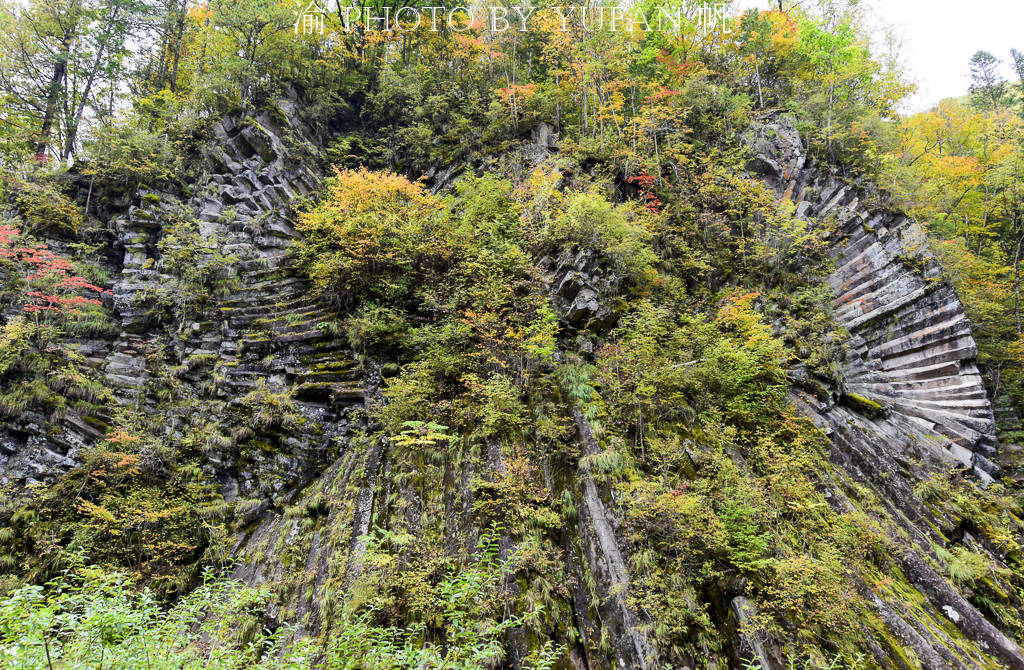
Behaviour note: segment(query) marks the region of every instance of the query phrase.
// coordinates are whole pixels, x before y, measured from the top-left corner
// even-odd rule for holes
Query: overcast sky
[[[933,105],[943,98],[965,94],[969,83],[969,59],[978,50],[987,50],[1003,61],[1006,77],[1012,76],[1009,64],[1011,47],[1024,52],[1024,0],[865,0],[878,20],[893,26],[904,39],[902,59],[910,75],[919,85],[918,93],[908,104],[908,111],[920,111]],[[768,0],[740,0],[740,6],[766,8],[775,3]]]

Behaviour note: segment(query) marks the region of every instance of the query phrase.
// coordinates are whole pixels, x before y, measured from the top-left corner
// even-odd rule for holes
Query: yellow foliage
[[[391,297],[403,296],[416,284],[416,280],[447,266],[458,245],[455,236],[438,214],[443,204],[420,185],[392,172],[361,170],[336,170],[334,178],[329,180],[327,197],[315,207],[301,215],[297,228],[307,237],[298,246],[298,255],[318,290],[342,301],[362,292]]]

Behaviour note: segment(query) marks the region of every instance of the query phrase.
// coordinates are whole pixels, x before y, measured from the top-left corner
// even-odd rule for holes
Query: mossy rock
[[[885,407],[879,403],[861,395],[854,393],[845,393],[842,397],[843,402],[852,409],[871,418],[877,418],[885,415],[887,411]]]
[[[110,424],[92,415],[87,415],[82,417],[83,421],[90,426],[104,433],[108,432],[111,428]]]
[[[820,400],[828,400],[831,396],[831,391],[828,386],[813,377],[809,376],[808,377],[800,378],[793,380],[794,385],[811,394]]]

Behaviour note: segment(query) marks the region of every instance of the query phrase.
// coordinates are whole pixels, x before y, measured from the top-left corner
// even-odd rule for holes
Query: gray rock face
[[[976,362],[977,349],[962,305],[927,248],[923,229],[900,213],[866,205],[863,199],[880,195],[808,165],[798,133],[782,119],[764,126],[753,139],[754,157],[750,164],[782,198],[793,200],[799,217],[835,227],[834,271],[829,279],[837,321],[850,335],[842,389],[838,389],[839,403],[805,395],[801,399],[809,413],[829,432],[845,432],[851,422],[861,424],[861,431],[893,447],[904,442],[930,446],[932,455],[973,469],[983,480],[997,474],[995,420]]]
[[[540,265],[553,289],[552,305],[569,326],[575,329],[585,328],[600,331],[613,326],[618,316],[618,311],[611,301],[616,294],[619,281],[615,275],[601,266],[600,260],[591,249],[568,249],[556,259],[546,258],[541,261]]]
[[[234,576],[251,583],[272,585],[279,597],[273,615],[311,633],[329,623],[338,601],[330,595],[353,587],[366,556],[367,536],[382,506],[404,504],[413,530],[419,515],[415,491],[397,488],[387,441],[360,442],[352,436],[365,424],[366,405],[377,400],[378,374],[358,367],[345,342],[333,332],[333,318],[289,267],[286,252],[296,235],[288,209],[290,201],[315,189],[319,179],[281,138],[316,141],[289,101],[277,102],[284,119],[262,115],[243,124],[227,118],[214,125],[216,144],[206,152],[209,170],[189,192],[148,192],[115,223],[123,262],[113,301],[122,331],[116,339],[75,344],[126,406],[138,412],[159,413],[151,361],[154,354],[181,368],[180,378],[197,396],[235,414],[245,412],[244,397],[253,391],[290,392],[304,423],[280,437],[278,446],[242,460],[228,447],[208,453],[206,469],[218,481],[239,525],[231,555],[240,560]],[[921,557],[931,551],[928,512],[912,492],[927,462],[964,465],[985,478],[995,472],[996,443],[991,411],[975,361],[976,349],[963,308],[925,248],[920,230],[902,215],[865,204],[866,190],[809,164],[793,127],[781,120],[764,126],[751,141],[755,149],[751,164],[782,197],[794,200],[800,217],[835,226],[835,270],[830,278],[836,316],[851,336],[841,382],[816,395],[797,391],[793,398],[827,435],[839,475],[872,486],[906,535],[897,541],[907,551],[894,559],[922,597],[913,605],[864,584],[863,593],[888,630],[927,667],[988,668],[991,656],[1011,667],[1024,667],[1022,652]],[[596,649],[604,628],[611,633],[608,659],[585,659],[585,644],[568,651],[574,667],[656,668],[659,656],[646,614],[628,598],[631,560],[614,496],[590,474],[581,472],[578,524],[566,546],[567,588],[578,630]],[[161,315],[149,292],[170,279],[161,269],[159,247],[169,221],[183,213],[196,217],[202,235],[231,255],[236,288],[193,320],[176,325],[168,352],[155,352],[153,337]],[[27,484],[49,480],[75,466],[77,453],[103,435],[92,424],[72,415],[53,427],[47,417],[32,415],[0,427],[0,481]],[[551,286],[553,304],[570,329],[606,330],[615,324],[620,280],[585,248],[542,261],[542,269]],[[501,443],[493,441],[481,472],[464,465],[445,484],[464,493],[501,467]],[[736,652],[769,668],[785,667],[768,640],[738,632]],[[443,522],[451,543],[474,544],[470,494]],[[581,452],[592,455],[600,448],[583,414],[574,416]],[[758,613],[742,595],[722,604],[740,625]],[[542,126],[532,138],[540,159],[556,148],[557,138]],[[187,416],[168,417],[168,435],[175,440],[190,429]],[[828,498],[839,511],[850,504],[836,487]],[[943,626],[957,626],[964,638],[953,639]],[[453,167],[438,178],[442,184],[458,172]]]
[[[560,139],[558,134],[553,126],[542,122],[531,131],[530,140],[523,143],[519,149],[520,156],[529,164],[538,165],[548,160],[557,152]]]
[[[963,308],[953,288],[942,279],[939,266],[928,251],[922,230],[905,216],[881,205],[878,192],[815,167],[805,157],[799,136],[787,119],[777,119],[754,131],[748,139],[754,153],[748,167],[762,175],[779,196],[795,203],[797,216],[834,229],[834,269],[828,281],[833,293],[835,318],[849,334],[840,384],[823,383],[824,392],[794,391],[793,400],[829,439],[831,461],[838,466],[837,475],[873,489],[902,534],[891,538],[902,547],[895,557],[904,575],[926,602],[926,609],[916,611],[906,600],[865,586],[864,594],[886,627],[929,668],[975,668],[990,665],[989,655],[1009,667],[1024,668],[1024,652],[929,565],[934,546],[950,546],[927,506],[915,494],[914,487],[936,469],[961,466],[986,483],[999,471],[992,459],[998,454],[993,413],[976,363],[977,349]],[[838,512],[854,507],[836,487],[829,486],[829,500]],[[940,627],[956,626],[967,642],[954,642]],[[882,653],[876,653],[876,660],[889,662]]]
[[[776,665],[772,661],[764,643],[760,635],[750,635],[740,632],[739,652],[746,660],[758,663],[762,670],[773,670]],[[744,626],[748,625],[758,616],[758,609],[750,600],[742,596],[737,596],[730,603],[730,608],[742,631]]]
[[[227,117],[212,126],[216,140],[201,158],[206,164],[201,180],[185,192],[172,188],[140,191],[135,204],[126,205],[124,215],[109,224],[116,234],[115,248],[123,255],[113,288],[113,313],[122,331],[114,340],[73,343],[120,403],[132,411],[160,415],[168,412],[154,396],[163,391],[151,373],[155,363],[183,367],[181,377],[199,399],[228,407],[226,411],[241,414],[243,396],[256,389],[291,393],[306,423],[279,452],[258,453],[240,469],[231,448],[210,455],[210,467],[232,498],[264,501],[246,508],[253,519],[270,505],[266,501],[322,468],[338,439],[359,423],[349,415],[365,398],[352,355],[335,339],[334,317],[309,294],[309,287],[288,268],[285,252],[296,236],[290,206],[296,197],[316,190],[320,179],[294,151],[314,154],[317,139],[299,117],[290,100],[279,100],[273,118],[267,111],[242,123]],[[197,321],[171,325],[170,348],[161,350],[161,308],[154,299],[153,291],[174,281],[161,263],[160,247],[173,223],[184,218],[195,220],[201,235],[227,257],[234,286],[231,293],[197,311]],[[0,480],[18,486],[51,480],[77,465],[77,451],[104,436],[97,427],[109,423],[109,416],[80,417],[72,413],[57,420],[31,414],[23,420],[0,426]],[[189,429],[189,417],[167,416],[170,439]],[[291,149],[280,139],[288,135]]]
[[[598,580],[597,588],[602,595],[602,614],[613,633],[619,666],[644,670],[657,668],[657,649],[648,636],[649,622],[643,620],[627,600],[630,582],[629,559],[615,530],[619,523],[613,511],[609,510],[592,475],[584,473],[582,526],[585,551],[591,571]],[[599,453],[600,447],[583,412],[576,408],[574,415],[577,431],[586,454],[593,455]]]

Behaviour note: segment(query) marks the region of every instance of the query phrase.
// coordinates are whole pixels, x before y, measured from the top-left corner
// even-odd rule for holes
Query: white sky
[[[1012,73],[1009,65],[1011,47],[1024,52],[1024,0],[864,0],[880,23],[891,25],[904,39],[902,59],[908,73],[919,86],[918,92],[908,103],[907,112],[922,111],[945,98],[966,94],[969,83],[969,59],[977,50],[987,50],[1004,62],[1005,76],[1009,79]],[[775,3],[768,0],[739,0],[739,6],[767,9]]]

